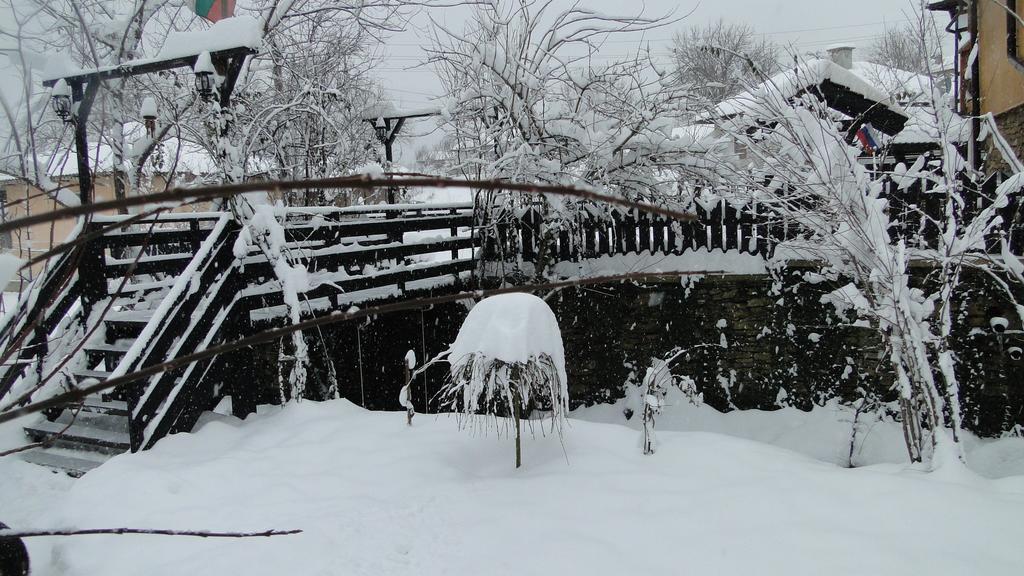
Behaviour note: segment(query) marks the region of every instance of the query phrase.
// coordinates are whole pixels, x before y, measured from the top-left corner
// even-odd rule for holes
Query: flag
[[[865,124],[857,131],[856,136],[862,145],[865,152],[873,155],[878,146],[876,139],[873,136],[870,126],[871,125]]]
[[[194,9],[196,14],[212,22],[216,22],[222,19],[234,16],[235,0],[195,0],[194,5]]]

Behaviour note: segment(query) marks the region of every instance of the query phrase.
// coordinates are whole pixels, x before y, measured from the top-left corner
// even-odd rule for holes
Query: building
[[[79,202],[79,185],[75,155],[72,151],[65,154],[56,154],[44,162],[47,178],[56,185],[55,189],[45,191],[15,176],[0,173],[0,222],[53,211]],[[170,139],[165,145],[169,170],[147,170],[142,176],[148,189],[161,192],[168,186],[188,185],[205,174],[215,173],[216,165],[206,152],[193,145],[179,146],[177,139]],[[0,233],[0,250],[9,252],[26,261],[46,252],[65,241],[76,227],[76,219],[68,218]],[[114,200],[113,156],[108,145],[101,145],[93,149],[97,152],[90,155],[90,163],[96,170],[93,176],[93,199],[97,202]],[[25,282],[32,280],[36,272],[43,266],[39,263],[21,274],[5,289],[17,291]],[[193,209],[206,209],[206,205]]]
[[[973,164],[990,172],[1004,170],[1010,165],[986,131],[987,116],[991,116],[1003,137],[1018,159],[1024,155],[1024,21],[1024,0],[939,0],[928,5],[930,10],[948,13],[950,21],[946,29],[954,35],[956,47],[957,93],[963,115],[972,117],[972,141],[980,143],[972,147],[971,158]]]

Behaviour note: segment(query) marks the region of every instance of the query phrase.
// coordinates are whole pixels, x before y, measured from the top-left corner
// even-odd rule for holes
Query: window
[[[1014,62],[1020,65],[1024,66],[1024,29],[1021,13],[1018,9],[1018,0],[1006,0],[1007,36],[1007,49],[1008,57]]]

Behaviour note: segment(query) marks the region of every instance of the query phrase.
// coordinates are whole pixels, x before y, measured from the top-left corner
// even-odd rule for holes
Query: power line
[[[755,35],[765,36],[791,34],[806,32],[814,32],[860,28],[891,24],[897,24],[911,21],[907,18],[899,18],[901,19],[888,20],[866,23],[831,26],[764,32],[754,31]],[[628,43],[633,44],[647,42],[672,42],[674,37],[662,38],[621,39],[617,38],[607,39],[601,42],[601,44],[621,43]],[[423,43],[405,42],[387,42],[386,46],[396,46],[421,47]]]

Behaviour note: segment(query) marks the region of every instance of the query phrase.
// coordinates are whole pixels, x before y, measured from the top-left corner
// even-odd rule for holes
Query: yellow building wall
[[[978,4],[979,50],[981,113],[990,112],[997,115],[1024,104],[1024,67],[1011,61],[1007,53],[1007,14],[1004,0],[976,0]],[[1024,32],[1018,24],[1018,45],[1024,44]],[[1018,0],[1018,13],[1023,11],[1024,0]],[[1018,53],[1024,55],[1024,49],[1020,49]]]
[[[68,218],[22,228],[0,235],[0,250],[11,253],[26,261],[47,251],[64,242],[73,231],[77,223],[76,218]],[[21,181],[10,180],[0,183],[0,188],[6,195],[2,208],[2,219],[6,221],[47,212],[63,207],[49,195]],[[94,182],[94,202],[114,200],[113,178],[109,175],[98,175]],[[75,176],[60,179],[60,183],[77,197],[78,191],[78,182]],[[209,203],[204,203],[180,207],[174,210],[184,212],[201,211],[209,209]],[[22,274],[22,280],[30,280],[42,269],[43,263],[39,263]],[[157,175],[153,182],[154,188],[160,190],[163,186],[163,178]],[[16,278],[7,288],[17,285]],[[116,210],[103,213],[115,214]]]
[[[77,221],[73,218],[38,224],[26,228],[22,228],[0,235],[0,244],[4,251],[12,253],[22,259],[27,260],[42,253],[63,242],[74,229]],[[21,181],[12,180],[0,183],[0,187],[6,194],[2,217],[6,221],[52,211],[63,206],[59,204],[49,195]],[[95,183],[95,197],[97,201],[113,200],[112,178],[100,176]],[[77,180],[72,177],[61,181],[77,197]],[[41,262],[31,270],[23,273],[23,279],[30,280],[42,266]]]

